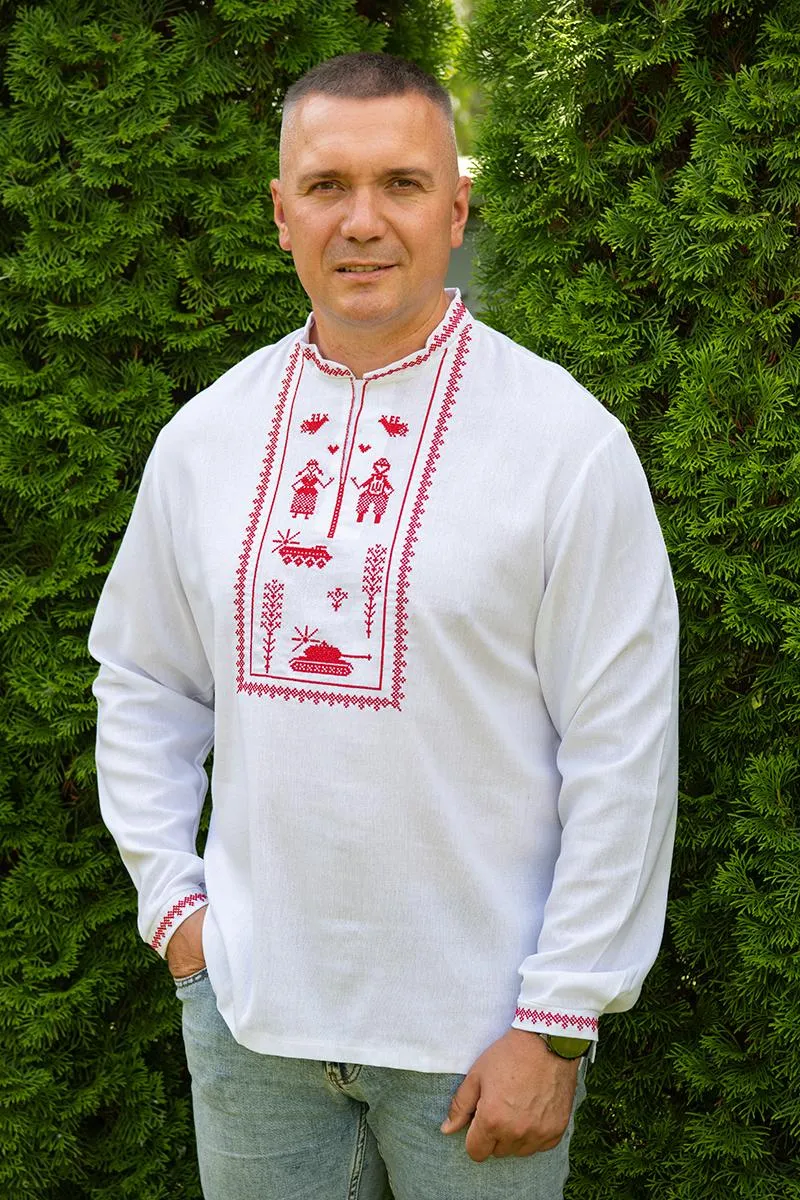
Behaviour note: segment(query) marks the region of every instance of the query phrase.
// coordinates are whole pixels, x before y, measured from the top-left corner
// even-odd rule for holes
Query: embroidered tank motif
[[[370,659],[370,655],[345,655],[335,646],[325,641],[321,641],[307,647],[302,656],[298,656],[290,660],[290,666],[295,670],[308,673],[344,676],[351,674],[353,667],[349,659]]]

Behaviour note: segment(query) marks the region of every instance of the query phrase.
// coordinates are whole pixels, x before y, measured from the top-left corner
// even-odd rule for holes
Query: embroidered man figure
[[[675,601],[666,553],[640,464],[622,425],[566,373],[472,318],[456,290],[444,288],[451,248],[462,244],[471,181],[459,174],[449,98],[439,84],[413,65],[385,55],[353,54],[322,63],[291,87],[284,102],[279,178],[271,182],[280,247],[290,253],[313,310],[304,327],[257,351],[180,409],[159,435],[96,615],[90,645],[98,662],[98,779],[103,814],[139,891],[139,931],[168,964],[181,1005],[205,1200],[347,1200],[410,1200],[560,1200],[571,1133],[603,1014],[630,1009],[659,948],[665,907],[676,803]],[[319,462],[305,458],[321,405],[338,469],[324,528],[303,546],[286,519],[313,516],[324,480]],[[207,785],[203,765],[213,745],[213,815],[202,855],[195,842]],[[365,480],[352,462],[391,438],[391,462],[379,456]]]
[[[375,524],[379,524],[384,512],[393,489],[388,477],[390,465],[387,459],[381,457],[373,465],[373,473],[360,485],[354,478],[353,481],[361,492],[356,507],[358,523],[362,522],[371,504],[373,508]]]

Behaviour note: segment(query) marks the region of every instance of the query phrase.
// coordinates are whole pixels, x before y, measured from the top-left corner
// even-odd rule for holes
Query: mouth
[[[385,273],[393,268],[394,264],[384,263],[360,263],[358,264],[345,264],[336,268],[336,273],[345,275],[370,276],[374,276]]]

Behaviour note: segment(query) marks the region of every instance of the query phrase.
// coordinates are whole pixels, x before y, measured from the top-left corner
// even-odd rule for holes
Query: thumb
[[[468,1124],[475,1112],[480,1095],[480,1083],[477,1076],[470,1074],[462,1082],[453,1095],[447,1117],[440,1127],[441,1132],[448,1134],[456,1132]]]

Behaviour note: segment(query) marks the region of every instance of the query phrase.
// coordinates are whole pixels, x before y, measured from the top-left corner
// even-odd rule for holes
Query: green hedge
[[[6,1200],[184,1200],[199,1197],[177,1009],[163,966],[137,938],[133,889],[98,818],[93,776],[93,666],[84,645],[103,575],[127,520],[143,462],[158,430],[181,402],[252,350],[300,324],[307,309],[289,261],[277,247],[267,186],[277,163],[278,103],[288,83],[320,59],[355,49],[394,50],[438,71],[451,53],[454,27],[448,0],[219,0],[215,2],[47,0],[26,6],[0,2],[0,587],[0,1040],[0,1195]]]
[[[682,803],[672,895],[664,951],[634,1012],[602,1022],[602,1051],[591,1074],[591,1099],[581,1113],[570,1194],[576,1200],[717,1200],[724,1196],[768,1200],[800,1196],[800,833],[800,405],[797,394],[800,371],[800,3],[796,0],[482,0],[472,29],[469,64],[488,98],[478,152],[486,229],[480,252],[487,320],[534,350],[563,363],[628,425],[650,474],[673,563],[683,617]]]

